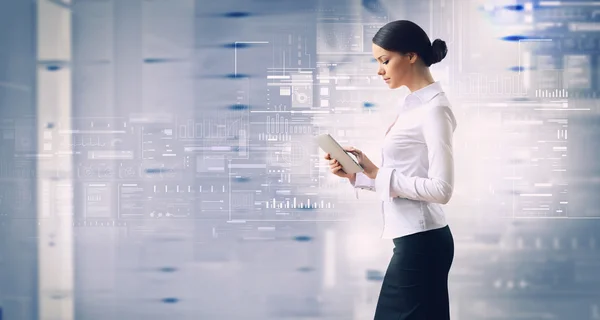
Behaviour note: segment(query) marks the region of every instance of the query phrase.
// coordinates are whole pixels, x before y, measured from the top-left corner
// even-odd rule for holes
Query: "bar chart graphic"
[[[265,202],[265,208],[278,209],[331,209],[335,208],[335,204],[323,200],[317,201],[311,201],[311,199],[299,200],[296,197],[292,198],[279,199],[273,198],[270,200]]]

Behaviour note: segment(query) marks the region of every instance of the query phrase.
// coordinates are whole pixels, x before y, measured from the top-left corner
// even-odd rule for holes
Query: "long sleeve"
[[[356,174],[356,178],[354,183],[353,185],[355,188],[368,190],[373,191],[375,191],[375,180],[373,179],[368,178],[364,173],[360,172]]]
[[[391,198],[398,197],[415,200],[444,204],[448,203],[453,193],[454,181],[454,166],[452,138],[456,123],[452,110],[447,106],[433,106],[424,116],[422,128],[423,135],[427,148],[429,166],[428,177],[407,176],[397,171],[393,168],[380,168],[375,181],[375,189],[383,201],[391,201]]]
[[[356,197],[358,200],[358,189],[362,189],[371,191],[375,191],[375,180],[373,179],[368,178],[364,173],[360,172],[356,174],[356,178],[354,182],[352,184],[354,188]]]

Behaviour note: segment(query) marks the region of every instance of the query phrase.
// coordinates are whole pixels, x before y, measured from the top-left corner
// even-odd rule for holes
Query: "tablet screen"
[[[342,166],[343,170],[349,173],[363,172],[363,169],[358,162],[356,156],[349,152],[343,149],[343,148],[331,135],[327,134],[322,134],[316,137],[320,147],[324,151],[330,154],[332,158],[337,159]]]

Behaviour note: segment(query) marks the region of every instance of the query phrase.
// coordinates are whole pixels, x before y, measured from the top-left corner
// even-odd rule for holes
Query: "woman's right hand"
[[[342,168],[342,165],[335,159],[331,158],[331,154],[327,153],[324,158],[329,161],[330,169],[331,172],[336,175],[343,178],[347,178],[351,180],[351,181],[355,180],[355,178],[356,174],[349,174],[345,172]]]

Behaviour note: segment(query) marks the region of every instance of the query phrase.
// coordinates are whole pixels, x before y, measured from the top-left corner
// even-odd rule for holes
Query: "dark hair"
[[[439,62],[447,55],[447,47],[445,42],[440,39],[435,39],[432,44],[429,38],[423,29],[413,22],[406,20],[398,20],[388,23],[379,29],[372,39],[373,43],[388,51],[393,51],[401,53],[415,52],[423,61],[427,67]]]

